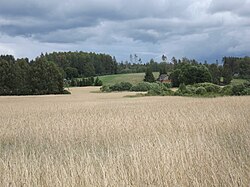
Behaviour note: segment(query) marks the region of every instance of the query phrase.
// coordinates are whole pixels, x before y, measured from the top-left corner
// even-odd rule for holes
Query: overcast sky
[[[216,59],[220,60],[224,56],[243,56],[250,55],[250,0],[48,0],[0,0],[0,54],[12,54],[19,58],[24,57],[34,58],[43,52],[62,51],[91,51],[111,54],[119,60],[129,60],[129,54],[136,54],[142,58],[143,62],[147,62],[151,58],[158,59],[163,53],[167,56],[169,60],[174,56],[178,58],[185,57],[194,58],[200,61],[207,60],[212,63]]]

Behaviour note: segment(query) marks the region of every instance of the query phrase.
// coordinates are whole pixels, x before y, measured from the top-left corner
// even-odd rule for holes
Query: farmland
[[[150,186],[223,186],[227,187],[248,186],[250,182],[250,96],[234,97],[204,98],[174,97],[140,97],[132,98],[123,96],[136,94],[131,92],[109,93],[93,93],[99,88],[88,87],[84,88],[71,88],[72,95],[24,96],[0,97],[0,186]]]

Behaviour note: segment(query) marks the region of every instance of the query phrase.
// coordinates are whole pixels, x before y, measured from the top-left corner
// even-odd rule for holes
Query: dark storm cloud
[[[137,52],[138,54],[155,57],[165,53],[170,58],[174,55],[178,57],[186,56],[192,58],[205,59],[214,59],[226,55],[244,55],[249,53],[250,33],[250,11],[247,10],[250,5],[250,0],[205,0],[201,1],[197,0],[139,0],[135,1],[129,0],[76,0],[72,1],[68,0],[52,0],[48,1],[32,0],[1,0],[0,5],[0,52],[12,51],[16,54],[25,54],[19,46],[20,45],[32,46],[36,53],[40,47],[43,51],[58,50],[89,50],[112,53],[123,59],[131,53]]]

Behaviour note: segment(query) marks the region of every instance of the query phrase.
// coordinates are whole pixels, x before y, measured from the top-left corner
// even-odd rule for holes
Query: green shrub
[[[219,93],[221,89],[220,86],[217,85],[212,83],[200,83],[193,85],[197,88],[200,87],[204,87],[205,88],[207,92],[214,93]]]
[[[99,89],[103,92],[111,92],[112,91],[108,85],[104,85]]]
[[[155,83],[151,83],[150,90],[147,92],[151,95],[162,95],[163,94],[163,90],[161,86],[159,84]]]
[[[131,89],[132,85],[131,83],[127,82],[120,82],[122,83],[117,83],[111,86],[110,85],[110,90],[113,91],[129,91]]]
[[[188,85],[186,86],[187,90],[188,93],[192,93],[195,94],[197,88],[191,85]]]
[[[250,95],[250,88],[245,88],[243,92],[243,95]]]
[[[205,95],[207,92],[205,88],[203,87],[198,87],[195,92],[197,95]]]
[[[244,95],[244,91],[246,88],[244,84],[239,84],[237,85],[233,85],[232,88],[232,94],[235,95]]]
[[[95,86],[102,86],[103,84],[101,80],[97,77],[95,80],[94,85]]]
[[[230,96],[228,95],[233,95],[232,89],[232,85],[226,85],[228,86],[224,86],[221,90],[220,93],[221,95],[225,95]]]
[[[172,88],[172,83],[161,83],[167,88]]]
[[[145,82],[140,82],[142,83],[138,83],[137,85],[132,86],[130,90],[133,91],[149,91],[151,86],[151,83]]]
[[[185,84],[183,83],[182,82],[179,86],[179,89],[178,90],[183,94],[187,92],[187,89]]]
[[[168,88],[167,87],[166,88],[164,84],[160,83],[151,83],[150,85],[150,89],[147,94],[148,95],[154,96],[158,96],[159,94],[159,96],[174,95],[174,92]]]

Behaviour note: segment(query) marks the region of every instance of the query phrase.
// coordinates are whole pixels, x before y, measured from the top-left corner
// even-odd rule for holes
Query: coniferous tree
[[[103,84],[101,80],[97,77],[95,80],[94,85],[95,86],[102,86],[102,84]]]
[[[155,82],[155,80],[154,76],[152,72],[152,69],[151,68],[147,68],[145,74],[144,81],[147,82]]]

